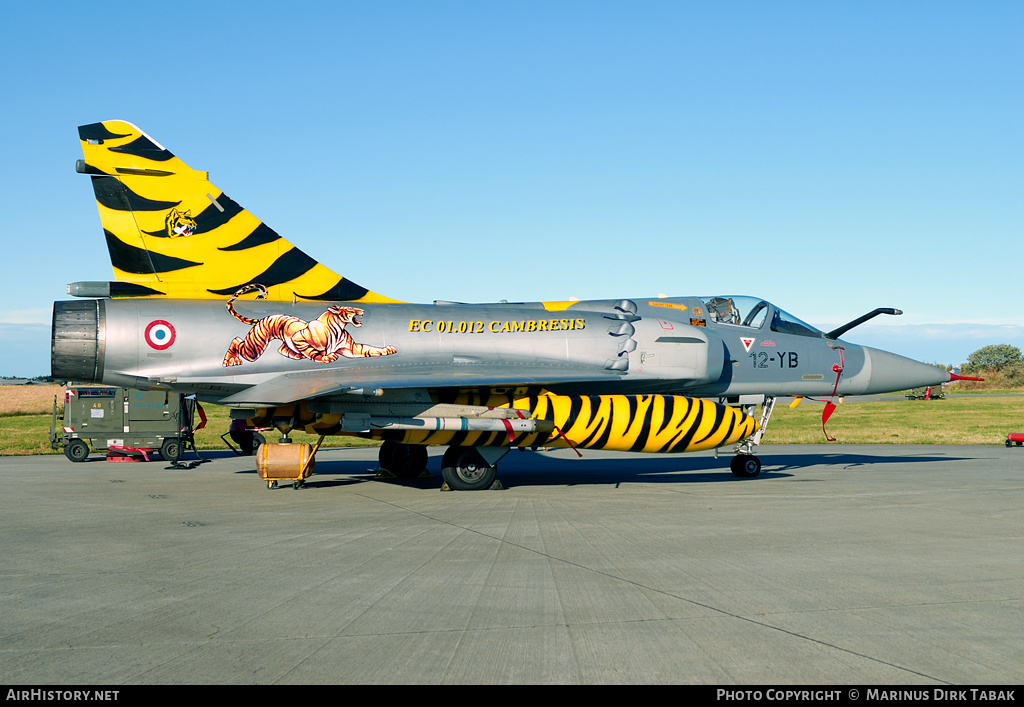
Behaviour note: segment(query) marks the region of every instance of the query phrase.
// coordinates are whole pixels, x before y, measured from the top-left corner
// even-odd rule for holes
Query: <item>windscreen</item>
[[[806,323],[794,316],[776,307],[774,309],[770,329],[775,332],[792,334],[796,335],[820,338],[824,336],[823,332]]]

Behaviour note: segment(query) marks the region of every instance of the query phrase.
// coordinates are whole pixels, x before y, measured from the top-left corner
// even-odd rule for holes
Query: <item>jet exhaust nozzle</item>
[[[82,301],[59,301],[54,303],[51,338],[51,374],[57,380],[72,380],[80,382],[99,382],[103,378],[105,346],[105,309],[103,299]]]

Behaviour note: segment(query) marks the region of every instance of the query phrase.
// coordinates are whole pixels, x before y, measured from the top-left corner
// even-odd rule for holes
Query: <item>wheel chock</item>
[[[487,490],[497,491],[506,489],[500,481],[500,480],[495,479],[493,483],[489,486]],[[443,482],[440,491],[454,491],[447,483],[448,482]]]
[[[390,471],[386,469],[382,468],[378,468],[374,473],[374,479],[397,479],[398,477]]]

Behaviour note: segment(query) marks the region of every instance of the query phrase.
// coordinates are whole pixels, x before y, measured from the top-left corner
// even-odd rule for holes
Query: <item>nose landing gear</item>
[[[731,470],[734,476],[742,478],[752,478],[758,476],[761,470],[761,462],[757,456],[749,454],[739,454],[731,460],[730,464]]]
[[[762,409],[758,431],[735,447],[736,456],[730,461],[730,467],[734,476],[741,478],[752,478],[758,476],[761,470],[761,461],[753,452],[759,444],[767,428],[775,403],[775,396],[766,396],[763,401]],[[752,417],[756,410],[756,403],[748,406],[748,412]]]

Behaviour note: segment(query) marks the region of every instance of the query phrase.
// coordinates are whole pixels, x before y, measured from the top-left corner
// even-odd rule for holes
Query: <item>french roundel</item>
[[[152,348],[158,350],[163,350],[168,348],[175,342],[176,334],[174,327],[168,322],[164,320],[154,320],[146,327],[144,336],[147,344]]]

